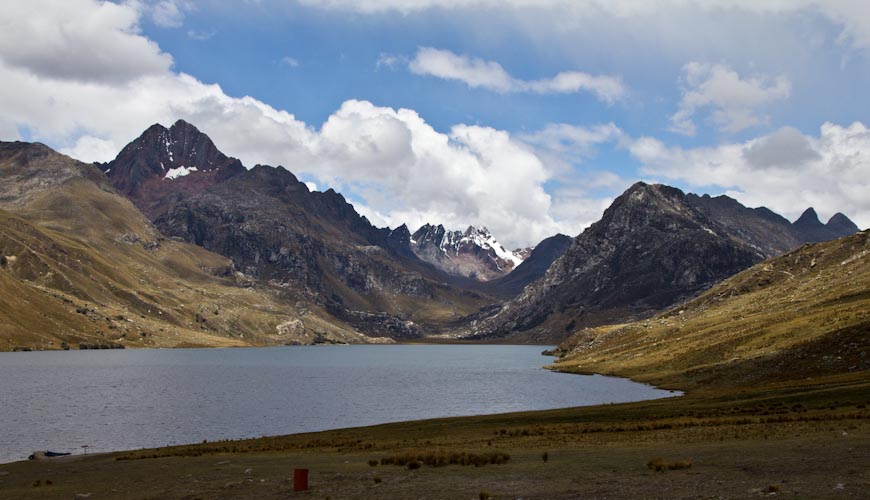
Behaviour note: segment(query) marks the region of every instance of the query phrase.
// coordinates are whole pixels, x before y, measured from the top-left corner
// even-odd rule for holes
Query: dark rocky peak
[[[826,225],[826,227],[840,237],[851,235],[860,230],[856,224],[843,214],[838,212],[830,218]]]
[[[403,224],[395,229],[390,231],[390,236],[391,238],[408,240],[412,236],[406,224]]]
[[[411,238],[414,244],[419,244],[426,242],[432,243],[439,246],[446,232],[446,230],[443,225],[439,224],[437,226],[427,223],[414,232]]]
[[[605,211],[601,220],[591,225],[586,231],[600,238],[604,237],[622,239],[626,237],[625,233],[644,228],[650,228],[662,231],[674,231],[680,229],[702,229],[712,234],[716,234],[715,223],[691,205],[686,195],[679,189],[664,185],[639,182],[633,185],[615,200]]]
[[[802,214],[793,224],[800,227],[819,227],[823,225],[819,219],[817,214],[813,207],[808,207]]]
[[[804,211],[802,215],[793,223],[793,228],[798,237],[802,242],[809,243],[827,241],[836,238],[833,231],[827,227],[820,221],[816,212],[811,206]]]
[[[406,224],[402,224],[402,225],[393,230],[390,231],[386,239],[386,243],[389,249],[398,255],[410,258],[415,258],[411,246],[411,234]]]
[[[152,178],[172,181],[197,173],[211,173],[215,180],[224,180],[245,170],[239,160],[228,157],[218,150],[210,138],[192,125],[182,120],[179,120],[168,129],[160,124],[154,124],[123,149],[116,158],[104,166],[104,170],[114,184],[122,193],[135,196],[139,191],[143,183]]]

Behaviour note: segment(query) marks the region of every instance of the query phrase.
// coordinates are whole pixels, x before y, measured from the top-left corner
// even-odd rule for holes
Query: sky
[[[427,222],[453,229],[485,225],[507,247],[526,247],[558,232],[575,236],[598,218],[615,197],[636,181],[666,183],[697,194],[727,195],[750,207],[766,206],[792,220],[812,205],[824,221],[840,210],[865,229],[870,222],[870,2],[861,0],[267,0],[11,0],[0,11],[0,140],[39,141],[83,161],[108,161],[154,122],[168,126],[182,118],[210,136],[220,150],[246,164],[282,165],[315,189],[335,188],[376,225],[414,229]]]

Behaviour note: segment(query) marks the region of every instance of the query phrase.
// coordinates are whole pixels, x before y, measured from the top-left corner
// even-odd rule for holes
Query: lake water
[[[555,373],[541,368],[553,359],[541,355],[542,346],[444,345],[362,345],[225,349],[70,351],[0,353],[0,463],[24,459],[33,451],[45,450],[80,453],[87,444],[89,451],[100,452],[217,440],[297,433],[415,419],[547,409],[668,397],[675,393],[616,378]]]

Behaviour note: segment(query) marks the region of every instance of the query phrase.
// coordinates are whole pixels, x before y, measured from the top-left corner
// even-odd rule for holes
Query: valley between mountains
[[[313,192],[284,167],[246,166],[227,156],[191,124],[180,121],[169,128],[153,125],[108,164],[85,164],[34,143],[0,143],[0,350],[254,346],[345,343],[457,342],[558,344],[553,370],[614,375],[686,392],[682,397],[624,404],[408,422],[304,434],[215,442],[4,464],[3,489],[15,498],[66,498],[80,494],[121,498],[287,498],[295,495],[288,471],[300,465],[311,469],[311,492],[326,498],[694,498],[703,497],[742,498],[780,494],[809,498],[862,498],[866,496],[870,412],[870,231],[862,231],[841,213],[822,224],[812,207],[793,223],[765,208],[747,208],[730,197],[687,194],[673,187],[637,182],[615,199],[599,220],[577,236],[555,235],[528,249],[506,249],[484,227],[453,231],[434,221],[412,232],[405,226],[377,229],[336,191]],[[450,456],[500,457],[483,468],[432,463]]]
[[[0,152],[0,350],[266,345],[438,341],[553,343],[595,335],[595,327],[638,320],[657,321],[673,307],[688,301],[686,309],[732,281],[722,281],[790,251],[809,252],[803,245],[852,236],[859,230],[843,213],[822,224],[811,207],[794,224],[766,208],[747,208],[729,197],[687,194],[668,186],[636,183],[612,203],[601,219],[577,236],[553,235],[532,248],[506,249],[485,227],[451,231],[434,221],[417,229],[375,227],[336,191],[311,191],[286,168],[262,165],[248,166],[226,155],[193,125],[180,120],[168,128],[155,124],[123,149],[114,160],[104,164],[84,164],[37,143],[1,143]],[[868,283],[850,275],[850,295],[860,300]],[[827,287],[845,288],[845,278],[833,273],[823,277]],[[770,281],[778,291],[792,282]],[[577,354],[573,343],[562,352]]]

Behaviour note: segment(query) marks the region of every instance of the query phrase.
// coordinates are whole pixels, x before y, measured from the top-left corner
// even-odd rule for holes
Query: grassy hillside
[[[0,156],[0,350],[61,348],[63,342],[75,349],[79,343],[138,347],[217,346],[262,345],[324,341],[360,342],[370,340],[315,308],[296,309],[294,298],[278,287],[254,287],[245,277],[234,272],[230,260],[196,246],[165,239],[129,201],[118,194],[95,168],[54,152],[44,146],[19,143],[4,143]]]
[[[744,385],[777,380],[795,380],[832,374],[866,372],[870,367],[870,232],[864,231],[852,236],[829,242],[804,246],[786,255],[763,262],[722,282],[695,299],[648,320],[627,324],[588,329],[578,332],[560,346],[561,359],[555,368],[566,371],[610,373],[667,386],[698,388]]]

